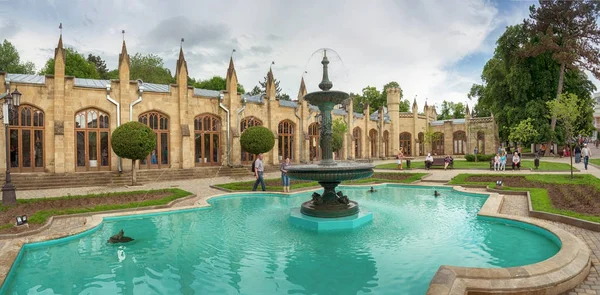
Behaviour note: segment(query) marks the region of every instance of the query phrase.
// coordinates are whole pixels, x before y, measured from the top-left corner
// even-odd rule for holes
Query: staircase
[[[87,172],[56,174],[50,173],[15,173],[11,174],[12,183],[16,186],[18,190],[29,190],[74,187],[103,186],[122,186],[131,184],[131,171],[126,171],[122,173],[111,171],[104,172]],[[252,176],[252,172],[246,167],[234,168],[224,167],[209,167],[185,169],[137,170],[137,182],[141,184],[162,181],[167,181],[221,177],[226,177],[239,178]],[[277,171],[279,167],[266,167],[267,172]],[[5,174],[1,174],[0,180],[3,184],[5,180]]]

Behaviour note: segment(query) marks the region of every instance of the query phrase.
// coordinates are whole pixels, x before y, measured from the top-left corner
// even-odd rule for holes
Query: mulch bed
[[[494,183],[498,180],[502,180],[504,185],[508,187],[523,188],[541,188],[546,189],[553,206],[558,209],[563,209],[596,216],[600,215],[600,192],[594,186],[577,184],[552,184],[529,181],[523,176],[510,177],[492,176],[494,177],[472,176],[465,180],[469,182],[479,182]]]
[[[162,199],[172,194],[172,192],[154,192],[135,194],[119,195],[115,195],[96,197],[66,199],[52,198],[44,199],[36,202],[20,203],[14,207],[7,207],[5,211],[0,211],[0,226],[7,224],[16,224],[16,216],[26,215],[30,217],[37,212],[43,210],[59,210],[83,208],[91,208],[100,205],[104,205],[125,204],[150,200]],[[34,230],[44,225],[40,224],[29,223],[29,228],[15,227],[0,229],[0,233],[5,234],[21,232],[25,230]]]

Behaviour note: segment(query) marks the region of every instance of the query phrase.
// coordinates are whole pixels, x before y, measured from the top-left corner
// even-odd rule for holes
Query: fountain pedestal
[[[318,229],[332,228],[330,229],[353,228],[372,220],[372,213],[361,214],[358,203],[350,200],[340,191],[336,191],[336,187],[343,181],[370,177],[373,173],[374,165],[355,163],[336,163],[333,159],[333,152],[332,148],[333,142],[332,117],[331,113],[334,106],[341,103],[349,97],[346,92],[329,90],[334,86],[328,77],[328,66],[329,62],[325,51],[322,62],[323,66],[323,79],[318,87],[323,91],[312,92],[305,95],[303,99],[318,107],[321,113],[322,121],[320,128],[320,147],[322,151],[322,161],[317,165],[304,165],[292,166],[287,169],[287,175],[292,179],[317,181],[324,189],[322,194],[315,192],[312,196],[312,200],[303,203],[297,216],[296,208],[292,210],[291,219],[296,223],[305,225],[312,224],[309,228]],[[324,226],[328,223],[332,226]]]

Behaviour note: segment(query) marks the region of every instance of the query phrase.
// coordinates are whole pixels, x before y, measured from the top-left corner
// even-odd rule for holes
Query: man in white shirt
[[[256,160],[255,161],[255,169],[254,171],[256,179],[252,191],[256,191],[259,183],[261,184],[262,191],[266,191],[266,187],[264,181],[263,175],[264,171],[264,165],[262,161],[263,157],[263,154],[259,154]]]
[[[584,157],[584,166],[586,170],[587,170],[589,158],[592,156],[591,151],[588,147],[587,143],[583,145],[585,146],[584,147],[581,152],[583,157]]]

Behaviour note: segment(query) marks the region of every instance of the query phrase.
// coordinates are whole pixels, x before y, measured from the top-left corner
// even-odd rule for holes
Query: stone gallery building
[[[240,134],[250,126],[265,126],[273,132],[275,143],[273,150],[265,155],[267,163],[276,165],[288,156],[294,163],[314,161],[320,159],[318,109],[302,99],[306,92],[304,81],[300,81],[298,102],[276,100],[273,73],[269,70],[265,94],[252,96],[237,93],[238,82],[233,60],[229,64],[226,77],[226,91],[216,91],[188,87],[188,70],[182,49],[176,67],[176,83],[169,86],[130,80],[129,55],[124,41],[118,64],[119,80],[96,80],[65,76],[65,53],[61,35],[55,53],[55,75],[25,75],[0,72],[0,99],[16,88],[22,93],[21,103],[8,125],[11,172],[17,173],[41,172],[54,173],[72,173],[90,171],[115,171],[131,169],[131,161],[120,161],[111,148],[111,134],[119,124],[135,120],[147,125],[157,134],[157,147],[147,158],[139,163],[140,169],[187,169],[195,167],[249,165],[254,157],[240,149]],[[400,88],[387,91],[387,107],[375,111],[366,106],[363,113],[353,112],[351,101],[333,110],[333,119],[341,118],[347,123],[348,131],[344,139],[344,148],[336,153],[336,159],[371,159],[395,156],[401,147],[406,155],[423,156],[430,151],[439,156],[447,154],[460,155],[472,152],[476,146],[480,152],[493,153],[496,148],[496,130],[493,118],[472,118],[468,113],[465,119],[437,121],[435,107],[425,105],[421,113],[415,100],[411,112],[399,112]],[[5,152],[0,154],[0,167],[6,167]],[[5,141],[5,127],[0,132],[0,140]]]

